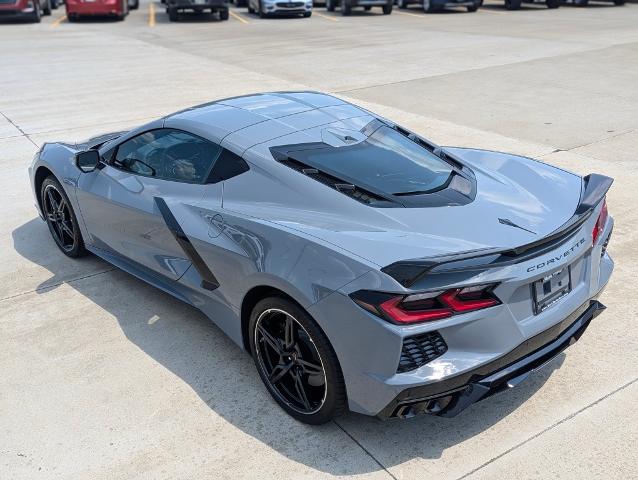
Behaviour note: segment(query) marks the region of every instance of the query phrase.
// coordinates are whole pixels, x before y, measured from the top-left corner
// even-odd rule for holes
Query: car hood
[[[488,248],[512,248],[536,241],[551,233],[571,218],[579,202],[582,188],[582,177],[528,158],[497,152],[445,147],[450,152],[472,168],[476,176],[477,192],[475,200],[467,205],[417,208],[374,208],[357,203],[357,207],[338,214],[327,209],[306,210],[299,208],[269,206],[267,219],[287,227],[321,239],[378,265],[385,266],[400,260],[431,257]]]

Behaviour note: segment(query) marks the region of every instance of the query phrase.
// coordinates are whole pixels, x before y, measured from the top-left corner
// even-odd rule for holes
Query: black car
[[[382,7],[383,14],[391,14],[393,7],[393,0],[326,0],[326,9],[329,11],[334,11],[336,7],[340,7],[342,15],[346,16],[351,15],[352,8],[357,7],[362,7],[368,12],[374,6]]]
[[[212,13],[219,13],[220,20],[228,20],[229,16],[229,4],[228,0],[165,0],[167,13],[171,22],[178,21],[178,15],[180,11],[190,11],[196,13],[202,13],[205,11],[209,11]]]
[[[483,0],[397,0],[397,6],[401,9],[408,8],[408,5],[413,4],[421,4],[424,12],[429,13],[440,11],[448,7],[466,7],[469,12],[476,12],[483,2]]]

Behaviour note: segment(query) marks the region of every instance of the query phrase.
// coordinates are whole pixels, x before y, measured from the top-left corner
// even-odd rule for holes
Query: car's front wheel
[[[278,297],[269,297],[259,302],[252,311],[249,324],[250,344],[252,355],[261,379],[273,397],[286,412],[298,420],[310,424],[322,424],[343,413],[346,408],[346,396],[343,378],[337,358],[325,334],[310,316],[298,305],[284,298]]]
[[[44,181],[41,188],[41,200],[42,212],[47,223],[50,232],[56,244],[64,254],[70,257],[75,258],[85,255],[86,252],[76,216],[69,200],[61,185],[53,176],[49,176]]]

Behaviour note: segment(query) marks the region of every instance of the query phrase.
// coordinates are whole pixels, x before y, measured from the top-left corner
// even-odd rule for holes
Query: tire
[[[384,5],[383,4],[382,11],[384,15],[388,15],[392,13],[393,7],[393,3],[391,2]]]
[[[68,197],[63,188],[54,176],[51,175],[44,180],[41,187],[40,196],[43,214],[51,235],[58,248],[67,256],[71,258],[77,258],[87,254],[82,237],[78,221]]]
[[[248,2],[247,7],[248,12],[251,14],[252,14],[256,13],[254,9],[251,7],[250,2]]]
[[[39,2],[34,3],[34,11],[30,19],[33,23],[40,23],[41,21],[41,10],[40,12]]]
[[[281,297],[269,297],[259,302],[252,311],[249,325],[250,345],[252,356],[261,379],[276,402],[292,417],[304,423],[316,425],[325,423],[344,413],[346,409],[346,391],[342,373],[335,353],[328,339],[318,325],[301,307],[289,300]],[[280,377],[272,382],[273,374]],[[286,345],[287,338],[291,339],[290,345]],[[286,331],[293,332],[290,336],[285,335]]]
[[[613,4],[614,3],[617,6],[621,6],[625,5],[626,1],[627,0],[614,0]]]
[[[407,0],[398,0],[397,3],[398,8],[401,9],[407,9],[408,7],[408,5]]]
[[[172,8],[167,8],[167,12],[169,19],[170,22],[177,22],[179,17],[178,15],[178,11],[176,9]]]
[[[334,1],[336,0],[326,0],[326,10],[330,12],[334,12],[335,10],[335,6]]]
[[[478,9],[480,5],[479,3],[475,3],[474,5],[470,6],[467,7],[467,11],[471,13],[476,12]]]
[[[559,8],[561,4],[561,0],[546,0],[546,5],[548,9],[554,9]]]
[[[505,8],[508,10],[519,10],[521,6],[521,0],[505,0]]]
[[[135,10],[139,9],[139,0],[135,0],[131,5],[130,3],[129,9],[131,10]]]
[[[219,17],[221,21],[227,21],[229,18],[229,11],[228,9],[224,9],[219,11]]]
[[[52,9],[55,10],[57,10],[59,8],[59,4],[58,0],[51,0],[50,4]]]
[[[78,16],[75,14],[69,14],[68,17],[68,21],[71,23],[77,22],[78,20]]]
[[[434,5],[433,5],[431,0],[423,0],[423,11],[426,13],[433,13],[439,10],[439,8]]]
[[[258,11],[259,17],[263,19],[267,17],[267,15],[263,8],[263,4],[260,0],[259,3],[259,9]]]
[[[303,17],[306,18],[310,18],[312,14],[312,12],[305,12],[304,14],[303,12]]]
[[[50,0],[47,0],[44,7],[42,11],[42,15],[44,16],[48,16],[52,14],[52,10]]]
[[[341,10],[342,16],[350,16],[352,12],[352,5],[350,1],[351,0],[341,0]]]

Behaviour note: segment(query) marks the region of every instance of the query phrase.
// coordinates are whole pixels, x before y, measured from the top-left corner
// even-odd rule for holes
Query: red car
[[[128,0],[66,0],[65,4],[66,6],[67,17],[70,22],[76,21],[80,16],[113,16],[122,21],[129,14]]]
[[[51,15],[52,4],[50,0],[0,0],[0,19],[7,18],[12,18],[30,20],[37,23],[41,21],[41,15]]]

